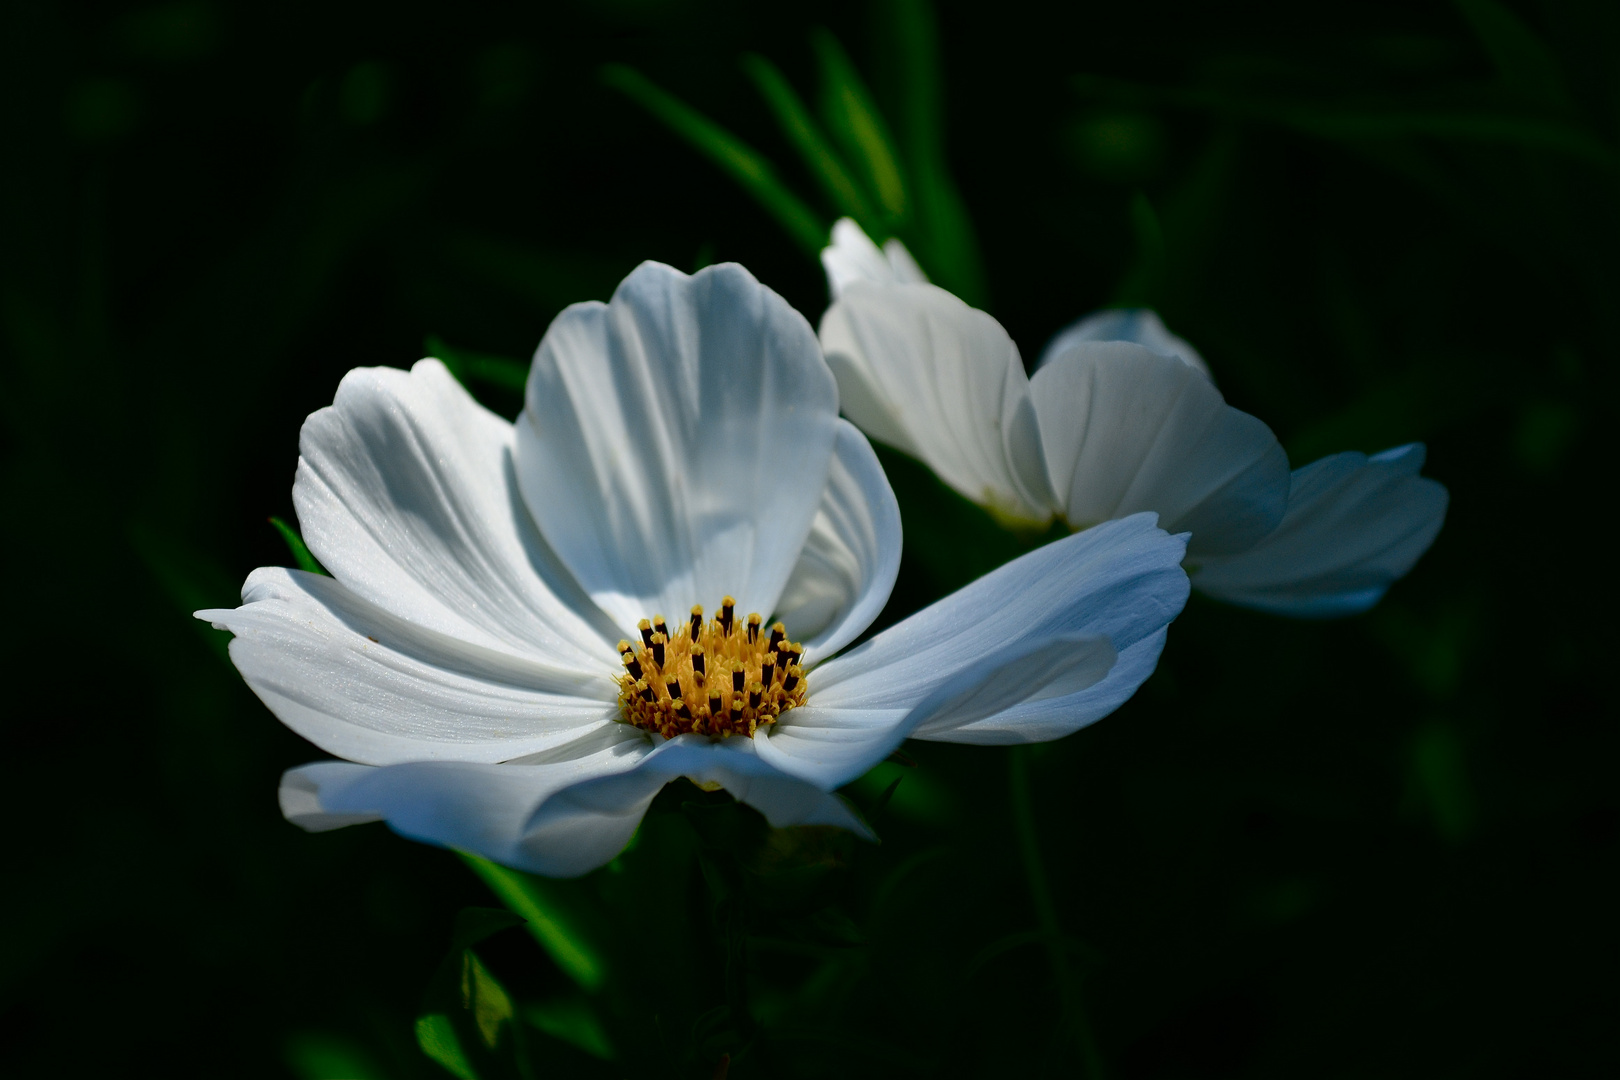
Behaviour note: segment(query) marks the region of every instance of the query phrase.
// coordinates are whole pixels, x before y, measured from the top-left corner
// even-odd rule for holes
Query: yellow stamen
[[[690,621],[679,625],[673,633],[661,614],[638,624],[642,647],[621,640],[619,650],[626,673],[618,678],[622,721],[669,737],[692,732],[718,737],[753,734],[761,727],[774,723],[779,714],[804,703],[806,693],[801,646],[786,639],[785,627],[779,621],[765,634],[757,612],[737,623],[734,599],[724,596],[717,618],[704,622],[702,606],[693,606]]]

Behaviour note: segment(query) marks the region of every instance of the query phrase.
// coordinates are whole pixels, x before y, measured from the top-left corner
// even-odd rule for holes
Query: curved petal
[[[1211,373],[1201,355],[1185,340],[1169,331],[1156,313],[1148,308],[1103,309],[1084,317],[1060,331],[1047,345],[1036,364],[1037,371],[1072,347],[1084,342],[1103,341],[1124,341],[1141,345],[1162,356],[1178,358],[1207,376]]]
[[[1372,456],[1349,451],[1325,458],[1295,471],[1286,515],[1277,529],[1253,548],[1240,554],[1204,560],[1193,572],[1194,585],[1212,596],[1265,611],[1304,617],[1327,617],[1357,613],[1375,605],[1393,581],[1407,573],[1436,537],[1443,523],[1450,495],[1442,484],[1418,475],[1426,456],[1423,444],[1410,444]]]
[[[615,725],[542,760],[525,764],[490,764],[434,761],[405,763],[381,767],[322,761],[290,770],[282,778],[280,800],[286,818],[314,832],[366,821],[384,820],[398,834],[422,842],[471,852],[512,867],[553,876],[572,876],[609,861],[623,845],[607,850],[592,845],[593,836],[560,834],[532,835],[527,822],[551,795],[567,786],[632,769],[652,751],[643,734],[623,725]]]
[[[807,665],[829,656],[860,634],[878,615],[892,591],[901,558],[902,536],[898,504],[871,446],[854,426],[840,418],[827,487],[809,537],[775,611],[792,639],[804,642]]]
[[[821,261],[827,277],[830,294],[835,301],[850,283],[857,281],[884,283],[926,283],[928,279],[904,245],[897,239],[889,239],[881,250],[852,218],[839,219],[832,228],[829,246],[821,251]]]
[[[244,587],[242,608],[201,611],[197,615],[236,635],[230,645],[231,659],[251,688],[284,724],[328,752],[352,761],[378,765],[428,759],[497,762],[572,742],[591,730],[612,724],[617,712],[616,667],[603,658],[588,668],[560,667],[467,642],[423,628],[362,599],[331,578],[279,568],[255,570]]]
[[[1192,532],[1188,553],[1198,556],[1246,550],[1278,525],[1285,510],[1289,480],[1286,454],[1268,427],[1255,418],[1227,405],[1212,383],[1187,365],[1127,342],[1077,344],[1034,375],[1031,388],[1049,473],[1060,507],[1071,524],[1079,527],[1144,511],[1156,511],[1167,530]]]
[[[517,460],[522,493],[543,535],[585,590],[629,634],[638,620],[663,611],[680,618],[694,603],[712,606],[731,593],[742,611],[772,612],[805,542],[823,494],[833,447],[837,408],[836,386],[809,326],[786,302],[734,263],[710,267],[691,277],[657,263],[644,263],[620,285],[610,304],[575,304],[554,320],[536,354],[518,427]]]
[[[302,428],[294,501],[307,544],[327,569],[354,594],[420,627],[485,647],[571,666],[586,666],[613,655],[614,629],[559,568],[518,495],[512,462],[513,426],[477,404],[437,360],[423,360],[407,372],[387,368],[357,369],[344,376],[333,404],[311,415]]]
[[[1038,432],[1029,386],[1016,346],[997,321],[939,288],[926,284],[890,285],[857,282],[850,285],[822,319],[819,335],[837,380],[843,411],[863,432],[918,457],[959,493],[1012,518],[1041,523],[1051,516],[1052,497],[1042,457],[1036,450]]]
[[[533,813],[525,828],[525,844],[532,849],[550,851],[555,869],[543,871],[563,875],[583,873],[608,860],[627,843],[649,804],[666,783],[684,776],[700,784],[718,784],[739,800],[757,808],[775,828],[796,825],[829,825],[848,829],[867,839],[876,839],[864,823],[836,796],[770,767],[755,752],[755,739],[729,738],[716,743],[701,735],[686,735],[669,740],[641,759],[632,770],[574,785],[552,795]]]
[[[990,745],[1047,741],[1063,737],[1114,712],[1129,699],[1154,671],[1167,637],[1168,628],[1163,628],[1118,653],[1112,667],[1097,680],[1088,682],[1084,654],[1074,656],[1072,671],[1059,672],[1067,681],[1054,680],[1039,693],[1033,693],[999,713],[961,723],[931,722],[921,723],[909,736],[921,740]]]
[[[849,781],[883,758],[919,724],[918,737],[949,741],[999,742],[1058,737],[1098,718],[1125,699],[1151,671],[1168,623],[1182,610],[1190,587],[1180,565],[1186,541],[1156,528],[1152,514],[1142,514],[1087,530],[1028,553],[883,632],[856,649],[821,665],[810,674],[807,704],[783,714],[760,743],[759,755],[774,766],[828,788]],[[1110,669],[1097,643],[1104,642],[1120,658]],[[971,704],[998,701],[999,712],[983,714]],[[951,711],[951,695],[961,696],[961,711]],[[945,699],[933,697],[940,688],[950,686]]]

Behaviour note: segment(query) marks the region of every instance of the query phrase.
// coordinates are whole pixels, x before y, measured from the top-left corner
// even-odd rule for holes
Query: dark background
[[[949,159],[978,232],[992,309],[1032,360],[1053,330],[1106,302],[1149,302],[1203,351],[1228,399],[1272,424],[1298,465],[1326,452],[1425,440],[1452,509],[1434,549],[1372,614],[1335,623],[1293,623],[1193,599],[1152,681],[1115,717],[1030,757],[1040,843],[1102,1055],[1116,1078],[1615,1076],[1616,854],[1612,510],[1620,129],[1620,7],[1548,3],[1226,4],[939,4]],[[639,261],[740,261],[815,321],[827,301],[819,267],[723,175],[596,75],[602,62],[626,62],[753,144],[832,222],[735,60],[753,49],[813,88],[812,28],[829,27],[886,100],[883,6],[634,0],[597,4],[61,4],[11,0],[0,17],[5,161],[1,173],[6,720],[3,1050],[14,1075],[435,1076],[410,1028],[459,906],[495,902],[456,858],[369,826],[312,837],[282,822],[273,796],[280,770],[319,755],[273,720],[223,660],[224,640],[188,612],[231,603],[248,571],[290,558],[265,517],[288,516],[299,426],[354,365],[410,365],[433,334],[463,349],[525,358],[564,303],[602,297]],[[826,884],[852,931],[834,966],[757,954],[768,1043],[732,1075],[1067,1074],[1055,990],[1012,832],[1004,751],[919,745],[872,848],[835,847]],[[969,573],[948,504],[913,465],[887,456],[906,513],[907,557],[891,620]],[[612,923],[628,972],[638,943],[697,942],[687,996],[704,999],[702,904],[674,897]],[[627,974],[601,1006],[621,1036],[619,1074],[681,1075],[681,1062],[632,1047],[662,1007]],[[525,937],[491,938],[488,960],[522,994],[557,980]],[[519,397],[491,383],[473,389],[510,415]],[[592,877],[570,894],[583,905],[613,889]]]

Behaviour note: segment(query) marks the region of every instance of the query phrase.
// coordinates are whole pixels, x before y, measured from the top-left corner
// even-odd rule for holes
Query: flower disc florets
[[[693,606],[689,619],[672,631],[661,614],[639,622],[641,646],[620,640],[618,648],[627,673],[619,678],[621,716],[625,722],[670,738],[687,733],[752,736],[759,727],[773,723],[780,714],[804,702],[806,690],[801,645],[787,640],[783,623],[777,622],[766,633],[756,612],[738,621],[732,596],[723,597],[718,617],[704,622],[702,605]]]

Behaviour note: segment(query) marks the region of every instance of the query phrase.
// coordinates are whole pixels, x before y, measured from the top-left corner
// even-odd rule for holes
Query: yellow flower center
[[[689,619],[672,633],[662,614],[639,621],[640,647],[623,640],[617,646],[627,673],[619,678],[622,721],[669,738],[692,732],[718,737],[734,735],[752,736],[759,727],[773,723],[779,714],[804,703],[806,690],[802,646],[786,639],[784,624],[777,622],[766,633],[756,612],[741,621],[736,620],[733,597],[726,596],[717,617],[705,623],[701,604],[692,608]]]

